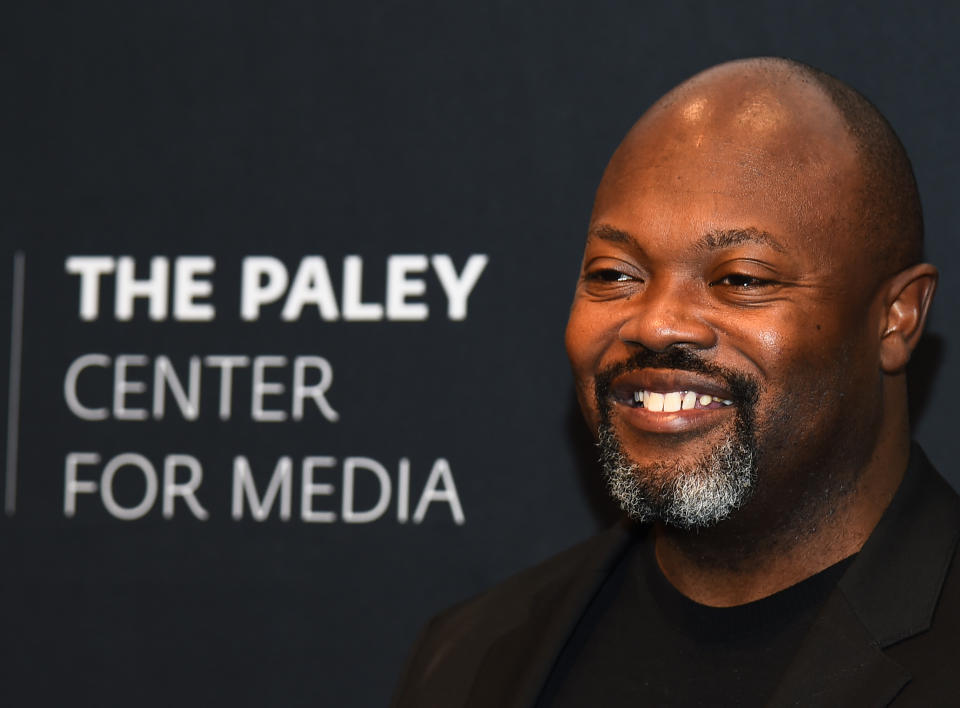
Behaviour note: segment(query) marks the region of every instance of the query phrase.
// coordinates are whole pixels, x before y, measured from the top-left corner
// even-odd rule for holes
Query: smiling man
[[[959,499],[910,442],[905,367],[920,336],[938,276],[934,267],[921,261],[923,225],[915,182],[904,148],[876,109],[847,85],[810,67],[781,58],[726,63],[695,76],[658,101],[629,132],[609,163],[597,193],[566,337],[580,404],[597,438],[606,480],[630,521],[437,617],[422,636],[397,695],[397,706],[940,705],[956,696],[954,637],[960,629],[960,579],[950,572],[960,530]]]

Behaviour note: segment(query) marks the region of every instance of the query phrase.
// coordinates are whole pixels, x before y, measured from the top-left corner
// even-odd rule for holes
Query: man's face
[[[703,510],[704,496],[727,496],[698,516],[666,514],[665,520],[683,526],[705,525],[723,519],[753,494],[756,512],[787,520],[792,502],[836,495],[855,481],[843,472],[857,469],[871,448],[881,415],[882,391],[877,342],[882,304],[853,225],[859,174],[843,125],[815,91],[784,98],[737,86],[733,91],[691,96],[643,120],[626,139],[609,166],[598,191],[566,338],[580,402],[591,428],[599,431],[607,465],[629,464],[654,515],[676,506],[677,489],[686,488]],[[731,488],[717,490],[716,475],[734,476]]]

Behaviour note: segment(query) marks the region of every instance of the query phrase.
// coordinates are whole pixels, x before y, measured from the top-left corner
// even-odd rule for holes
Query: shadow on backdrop
[[[907,368],[908,402],[909,415],[911,427],[915,428],[925,413],[931,392],[942,362],[945,351],[945,342],[942,336],[936,333],[927,332],[921,338],[911,358]]]

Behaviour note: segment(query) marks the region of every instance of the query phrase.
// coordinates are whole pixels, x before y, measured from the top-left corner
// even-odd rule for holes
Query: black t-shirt
[[[800,583],[759,601],[735,607],[717,608],[697,604],[681,594],[664,578],[654,558],[652,534],[646,534],[624,557],[593,600],[554,666],[538,705],[542,708],[648,706],[758,706],[768,700],[818,611],[852,559],[845,560]]]

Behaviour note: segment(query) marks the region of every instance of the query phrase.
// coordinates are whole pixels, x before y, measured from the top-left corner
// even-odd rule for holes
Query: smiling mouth
[[[652,412],[670,413],[691,410],[714,410],[734,405],[732,400],[695,390],[657,391],[642,389],[638,389],[624,395],[622,392],[613,396],[618,403],[634,408],[642,408]]]
[[[615,396],[616,401],[632,408],[644,408],[653,413],[675,413],[679,411],[704,410],[714,410],[733,405],[733,401],[727,398],[722,398],[698,391],[659,391],[637,390],[630,396],[625,397]]]
[[[713,378],[698,373],[680,370],[656,369],[642,369],[625,372],[612,381],[607,393],[613,402],[632,409],[640,409],[646,413],[679,414],[717,410],[733,407],[736,396],[727,386]]]
[[[607,391],[607,416],[611,413],[611,404],[622,412],[624,422],[636,430],[659,434],[691,433],[704,430],[728,419],[728,415],[740,407],[733,402],[739,399],[727,387],[709,378],[687,372],[646,370],[630,372],[618,378]]]

